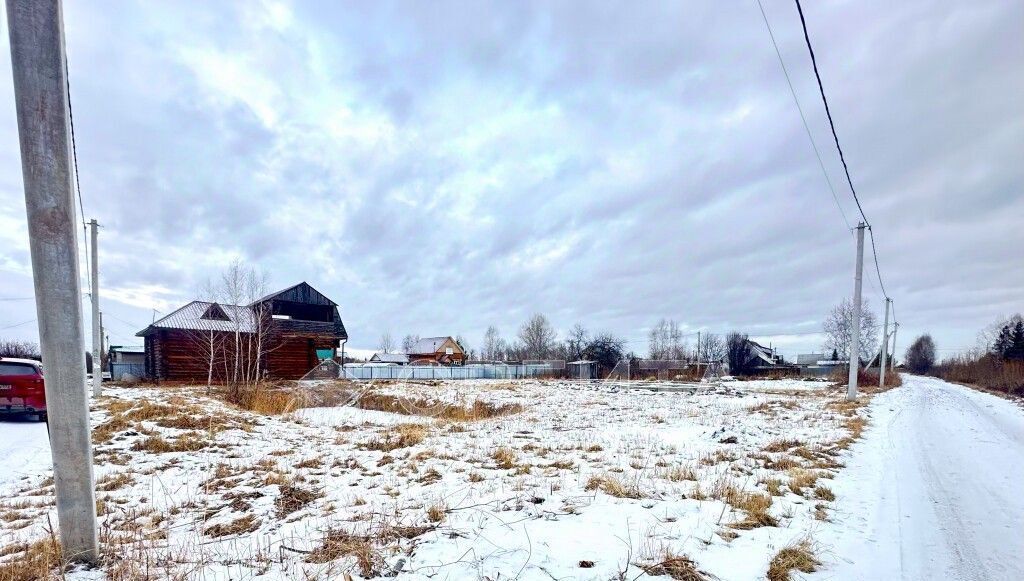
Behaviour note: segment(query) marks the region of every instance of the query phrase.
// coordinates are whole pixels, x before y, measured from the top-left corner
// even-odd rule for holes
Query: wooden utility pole
[[[90,277],[92,317],[92,339],[93,371],[92,376],[93,397],[99,397],[102,393],[102,328],[99,299],[98,268],[98,222],[93,218],[89,223],[91,246],[91,270]]]
[[[859,363],[861,311],[862,297],[862,279],[865,223],[861,221],[856,228],[857,234],[857,245],[855,275],[855,284],[851,322],[850,362],[849,369],[847,397],[847,401],[855,401],[857,397]]]
[[[88,402],[85,381],[85,350],[75,213],[72,191],[69,130],[70,126],[61,0],[6,0],[16,105],[39,333],[46,376],[45,387],[59,531],[65,559],[95,563],[99,558]]]

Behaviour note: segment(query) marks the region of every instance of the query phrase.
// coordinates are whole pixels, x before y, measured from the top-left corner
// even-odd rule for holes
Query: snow
[[[871,421],[863,439],[852,447],[853,457],[834,484],[836,522],[822,528],[814,538],[828,549],[826,568],[815,576],[822,579],[1024,579],[1024,543],[1020,534],[1024,521],[1024,495],[1020,494],[1024,476],[1024,412],[1012,402],[994,396],[931,378],[903,375],[904,387],[877,395],[868,407]]]
[[[287,417],[261,417],[207,398],[201,388],[162,389],[109,387],[92,406],[93,425],[101,425],[126,406],[165,405],[176,414],[208,418],[216,432],[191,431],[211,439],[199,451],[158,453],[136,449],[146,437],[158,434],[171,441],[189,431],[161,425],[155,415],[96,445],[97,469],[106,535],[126,532],[131,554],[172,557],[163,574],[219,579],[335,578],[360,571],[351,556],[316,564],[305,558],[331,528],[366,534],[386,524],[423,527],[423,534],[380,547],[377,575],[417,580],[478,578],[573,579],[645,578],[641,563],[650,563],[666,550],[691,557],[702,570],[726,580],[763,579],[768,562],[779,548],[802,538],[811,538],[823,563],[816,579],[1024,579],[1019,526],[1024,520],[1024,412],[1011,401],[934,379],[904,375],[904,386],[870,397],[867,407],[843,408],[841,391],[828,384],[790,380],[734,381],[695,394],[633,390],[561,381],[466,381],[383,386],[371,391],[468,405],[477,400],[525,406],[520,413],[481,421],[455,423],[426,417],[344,407],[303,409]],[[54,521],[46,424],[5,420],[0,421],[0,549],[45,535],[47,519]],[[711,491],[723,481],[748,492],[764,492],[766,477],[787,482],[791,473],[770,469],[765,461],[786,456],[764,450],[771,443],[793,438],[811,449],[831,446],[849,434],[844,422],[854,412],[871,418],[862,438],[836,457],[845,468],[816,467],[837,498],[833,504],[783,488],[769,509],[780,524],[743,530],[729,528],[745,516]],[[310,503],[282,516],[278,504],[283,488],[274,475],[317,493]],[[384,452],[370,446],[412,424],[424,427],[424,441]],[[591,477],[604,475],[637,488],[640,498],[622,498],[587,488]],[[229,524],[248,514],[256,519],[251,531],[211,538],[210,526]],[[491,454],[500,446],[516,452],[514,469],[498,467]],[[669,479],[666,470],[691,469],[698,481]],[[104,578],[100,572],[73,571],[66,577],[74,581]],[[446,509],[442,522],[432,523],[426,516],[431,505]],[[111,485],[117,475],[128,477],[125,484]],[[593,568],[579,568],[579,561],[594,561]]]
[[[42,422],[17,418],[0,419],[0,455],[3,468],[0,472],[0,490],[5,490],[21,479],[40,474],[49,469],[51,462],[49,443],[46,424]]]

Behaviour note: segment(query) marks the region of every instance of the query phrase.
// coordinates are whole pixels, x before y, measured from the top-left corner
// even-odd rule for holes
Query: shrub
[[[989,354],[978,357],[973,357],[969,355],[961,355],[945,359],[937,367],[932,370],[932,374],[945,380],[961,383],[970,384],[1012,395],[1024,395],[1024,361],[1001,359]]]

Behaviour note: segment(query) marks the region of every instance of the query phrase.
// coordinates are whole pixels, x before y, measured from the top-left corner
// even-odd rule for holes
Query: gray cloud
[[[792,352],[813,347],[824,311],[851,292],[853,244],[819,171],[755,4],[521,3],[66,3],[65,17],[86,212],[104,223],[102,265],[112,329],[123,343],[153,312],[184,300],[236,255],[266,270],[277,287],[306,279],[339,302],[356,347],[372,347],[380,333],[464,333],[474,342],[491,323],[510,335],[530,312],[545,311],[563,329],[577,321],[639,340],[659,317],[672,317],[694,328],[794,336],[784,344]],[[1016,100],[1024,90],[1024,7],[1013,1],[960,2],[853,3],[808,7],[809,23],[851,171],[878,238],[886,284],[904,324],[901,337],[930,330],[944,349],[970,345],[977,330],[999,315],[1024,308],[1024,272],[1020,264],[1024,111]],[[0,153],[0,296],[31,296],[14,108],[0,109],[0,132],[10,146]],[[765,6],[847,217],[856,217],[826,124],[792,3],[769,0]],[[9,59],[0,59],[0,100],[13,104]],[[0,327],[24,320],[24,310],[0,301]],[[881,303],[876,281],[864,287],[876,308]],[[32,337],[32,325],[6,331]]]

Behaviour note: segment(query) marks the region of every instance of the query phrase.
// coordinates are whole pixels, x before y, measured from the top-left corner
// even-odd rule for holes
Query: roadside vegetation
[[[945,380],[969,385],[1011,396],[1024,396],[1024,319],[1019,313],[1010,317],[995,322],[980,333],[977,347],[945,358],[937,363],[935,346],[930,336],[924,335],[915,340],[908,349],[905,358],[907,368],[914,373],[929,374]]]

